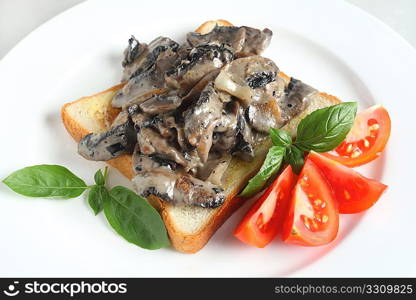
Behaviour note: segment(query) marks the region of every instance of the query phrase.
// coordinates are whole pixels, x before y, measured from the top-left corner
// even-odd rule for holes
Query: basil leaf
[[[314,111],[303,119],[300,122],[297,129],[297,136],[295,145],[302,150],[307,151],[326,152],[335,148],[343,141],[353,125],[357,109],[357,104],[354,102],[346,102]]]
[[[105,187],[101,185],[94,185],[96,186],[92,186],[89,192],[88,197],[88,202],[94,213],[96,215],[102,211],[103,209],[104,204],[106,201],[110,201],[110,195],[106,187]]]
[[[127,188],[120,186],[116,186],[110,192],[110,201],[104,201],[104,213],[109,223],[118,234],[128,241],[141,247],[147,249],[157,249],[168,246],[170,244],[165,226],[160,215],[146,200]]]
[[[285,148],[278,146],[272,146],[269,150],[264,162],[259,172],[249,181],[247,185],[244,189],[240,194],[240,196],[245,197],[249,197],[253,195],[262,190],[265,185],[269,179],[279,171],[283,158],[285,154]]]
[[[292,146],[286,150],[285,161],[292,166],[292,170],[297,174],[299,174],[304,164],[304,152],[295,146]]]
[[[276,129],[274,128],[270,128],[269,133],[270,136],[274,145],[278,146],[287,147],[291,145],[292,143],[292,139],[289,133],[283,130]]]
[[[103,174],[101,170],[100,169],[95,173],[94,178],[94,179],[97,185],[104,185],[105,183],[105,179]]]
[[[83,193],[87,187],[84,181],[75,175],[66,168],[58,165],[37,165],[24,168],[14,172],[2,181],[15,192],[22,195],[32,197],[57,197],[66,199],[77,197]]]

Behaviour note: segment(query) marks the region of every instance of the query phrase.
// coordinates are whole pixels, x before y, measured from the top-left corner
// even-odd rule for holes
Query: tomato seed
[[[350,199],[351,197],[350,193],[346,190],[344,190],[344,195],[346,199]]]
[[[370,126],[369,127],[370,132],[371,131],[375,131],[379,129],[380,127],[380,125],[376,123],[377,124],[374,124]]]
[[[317,200],[313,200],[315,201],[313,202],[315,206],[321,206],[322,202],[322,200],[320,199],[315,199]]]
[[[355,158],[359,156],[360,156],[361,152],[359,149],[355,149],[353,153],[351,154],[351,158]]]
[[[318,213],[314,215],[314,219],[318,221],[319,222],[321,222],[322,218],[321,220],[321,214]]]

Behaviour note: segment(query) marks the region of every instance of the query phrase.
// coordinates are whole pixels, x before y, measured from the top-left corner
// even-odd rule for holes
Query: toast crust
[[[230,215],[240,207],[245,202],[242,198],[235,197],[248,180],[258,171],[254,168],[251,172],[245,172],[239,179],[239,184],[233,185],[231,190],[228,191],[227,197],[223,205],[215,209],[216,210],[201,229],[193,234],[183,232],[176,226],[172,217],[169,213],[169,204],[154,196],[150,196],[148,200],[160,213],[165,224],[173,247],[179,251],[185,253],[194,253],[203,248],[218,228],[228,219]],[[61,115],[63,123],[67,131],[77,142],[83,137],[91,132],[76,120],[71,114],[71,107],[109,93],[111,98],[125,84],[119,84],[106,90],[88,97],[84,97],[64,105],[61,110]],[[130,179],[134,176],[132,168],[132,155],[123,155],[114,159],[107,161],[108,164],[118,170],[125,176]],[[207,21],[197,28],[196,32],[203,34],[210,32],[216,25],[223,26],[234,26],[226,20],[217,20],[215,21]],[[120,109],[112,108],[111,101],[105,104],[105,110],[107,122],[102,122],[101,126],[103,131],[105,131],[120,111]],[[330,103],[335,104],[341,101],[334,96],[323,93],[319,94]],[[282,72],[278,73],[286,82],[291,78]],[[241,165],[242,170],[247,166]]]
[[[206,34],[213,30],[217,25],[220,26],[234,26],[234,25],[226,20],[220,19],[216,20],[213,20],[207,21],[200,25],[195,31],[201,34]]]

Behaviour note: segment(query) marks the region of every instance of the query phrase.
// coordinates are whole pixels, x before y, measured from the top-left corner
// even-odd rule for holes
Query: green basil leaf
[[[103,209],[104,204],[106,201],[110,201],[110,195],[106,187],[105,187],[101,185],[95,185],[90,188],[88,196],[88,202],[94,213],[96,215],[102,211]]]
[[[75,175],[66,168],[58,165],[37,165],[24,168],[14,172],[2,181],[15,192],[22,195],[32,197],[55,197],[67,199],[77,197],[83,193],[87,187],[84,181]]]
[[[272,140],[273,144],[277,146],[288,147],[292,144],[292,139],[289,133],[286,131],[273,128],[270,128],[269,134]]]
[[[286,150],[285,161],[292,166],[292,170],[297,174],[299,174],[304,164],[304,152],[295,146],[292,146]]]
[[[249,197],[253,195],[262,190],[265,185],[269,179],[279,171],[282,162],[285,154],[285,148],[278,146],[272,146],[269,150],[264,162],[259,172],[249,181],[247,185],[244,189],[240,194],[240,196],[245,197]]]
[[[141,247],[147,249],[157,249],[168,246],[170,243],[164,223],[160,215],[146,200],[127,188],[120,186],[116,186],[110,192],[110,201],[104,201],[104,213],[109,223],[118,234],[128,241]]]
[[[297,129],[297,136],[295,144],[297,147],[305,151],[327,152],[335,148],[343,141],[353,125],[357,109],[357,104],[354,102],[346,102],[314,111],[303,119],[300,122]]]
[[[100,168],[95,174],[94,177],[94,179],[97,185],[104,185],[105,183],[105,179],[103,174]]]

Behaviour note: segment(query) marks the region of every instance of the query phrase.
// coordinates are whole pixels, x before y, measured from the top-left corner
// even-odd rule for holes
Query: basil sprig
[[[286,154],[285,159],[286,164],[291,165],[293,171],[297,174],[299,174],[304,164],[304,151],[300,150],[300,149],[293,145],[292,145],[286,150]]]
[[[110,197],[108,189],[105,186],[106,181],[108,173],[108,168],[106,167],[104,172],[104,176],[101,170],[99,170],[95,173],[94,178],[96,185],[92,186],[88,194],[88,202],[93,211],[94,211],[95,215],[99,214],[103,209],[104,202]]]
[[[291,166],[295,173],[299,174],[304,164],[304,158],[305,152],[313,151],[320,152],[327,152],[337,147],[346,137],[353,125],[358,105],[354,102],[346,102],[332,106],[316,110],[302,119],[297,128],[296,140],[294,142],[288,132],[279,129],[271,128],[269,134],[274,145],[270,148],[265,160],[260,170],[249,182],[240,195],[240,196],[247,197],[251,196],[262,190],[268,181],[279,172],[282,161]]]
[[[140,247],[147,249],[158,249],[169,245],[169,241],[166,229],[163,220],[157,211],[143,198],[126,188],[119,186],[115,187],[109,191],[105,186],[109,169],[105,168],[104,175],[100,169],[95,174],[94,179],[96,184],[87,186],[83,180],[64,167],[57,165],[37,165],[35,166],[27,167],[14,172],[2,181],[15,192],[22,195],[30,197],[49,197],[65,199],[75,198],[81,195],[84,191],[89,190],[88,197],[88,203],[96,215],[104,209],[105,215],[109,223],[115,230],[120,235],[128,241]]]
[[[95,215],[99,214],[103,209],[104,204],[110,196],[108,191],[107,188],[101,185],[96,185],[91,187],[89,192],[88,195],[88,202]]]

